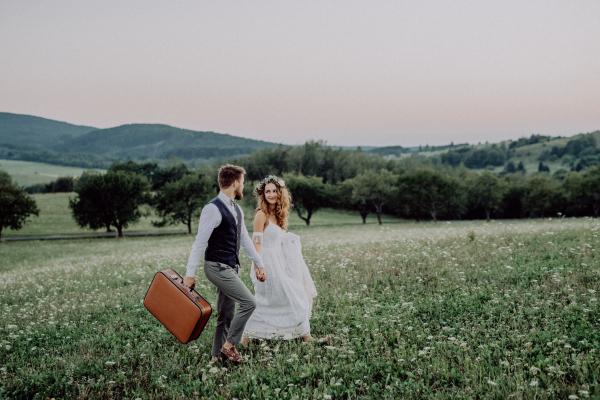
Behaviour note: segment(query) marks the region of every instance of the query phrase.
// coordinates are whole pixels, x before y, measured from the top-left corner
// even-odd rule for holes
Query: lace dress
[[[262,236],[255,232],[253,239],[261,244],[261,256],[266,270],[266,282],[258,282],[253,266],[250,273],[255,290],[255,295],[257,306],[245,328],[245,335],[250,338],[260,338],[264,339],[279,338],[288,340],[310,334],[310,326],[309,321],[312,309],[313,299],[317,294],[314,284],[302,256],[300,238],[295,234],[286,232],[275,224],[269,222]]]

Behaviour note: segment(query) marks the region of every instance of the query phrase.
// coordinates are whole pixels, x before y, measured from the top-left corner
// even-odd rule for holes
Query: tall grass
[[[311,321],[313,336],[333,336],[326,345],[306,345],[296,341],[253,342],[243,353],[249,360],[248,365],[236,368],[209,361],[215,315],[199,340],[183,346],[143,308],[142,300],[154,272],[172,267],[183,273],[193,238],[183,236],[87,240],[29,243],[5,243],[0,246],[0,346],[0,398],[74,398],[207,399],[452,398],[577,398],[600,396],[598,385],[599,318],[597,296],[600,267],[597,254],[599,222],[591,219],[506,223],[414,224],[324,227],[297,230],[303,240],[303,251],[319,292]],[[198,269],[198,290],[214,305],[217,293]],[[251,287],[248,277],[248,259],[244,259],[244,281]]]

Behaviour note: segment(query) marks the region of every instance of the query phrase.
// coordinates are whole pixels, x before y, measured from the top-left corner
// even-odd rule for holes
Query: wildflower
[[[533,387],[537,386],[538,385],[538,381],[534,380],[533,379],[529,385]]]
[[[210,373],[214,374],[219,372],[219,369],[216,367],[212,367],[211,369],[210,367],[209,373]]]
[[[331,395],[329,395],[325,394],[324,397],[324,399],[331,399],[332,398]]]
[[[108,361],[104,363],[107,365],[113,365],[117,362]]]
[[[457,339],[454,337],[448,337],[449,342],[450,341],[453,341]]]
[[[491,385],[495,386],[498,385],[494,382],[490,380],[488,380],[487,383]]]
[[[507,269],[512,269],[514,268],[510,266],[506,266]]]
[[[568,399],[573,400],[579,399],[579,397],[575,395],[569,395]]]

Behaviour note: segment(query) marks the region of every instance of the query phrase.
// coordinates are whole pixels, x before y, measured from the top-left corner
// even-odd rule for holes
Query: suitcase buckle
[[[171,277],[170,275],[171,279],[175,280],[179,277],[176,275],[171,275]]]
[[[201,298],[198,296],[194,296],[193,298],[194,300],[198,300]]]

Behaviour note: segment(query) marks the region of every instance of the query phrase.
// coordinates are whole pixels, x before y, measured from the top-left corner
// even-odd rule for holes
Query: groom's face
[[[241,175],[240,181],[239,179],[237,182],[237,186],[234,193],[235,197],[234,197],[236,201],[242,200],[243,198],[244,179],[244,175]]]

